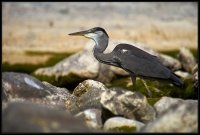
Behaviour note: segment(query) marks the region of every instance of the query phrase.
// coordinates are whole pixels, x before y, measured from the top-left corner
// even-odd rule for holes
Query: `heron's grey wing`
[[[157,59],[151,60],[146,59],[132,55],[124,54],[122,58],[121,59],[121,66],[129,71],[133,73],[137,76],[150,77],[155,78],[168,79],[170,77],[171,73],[171,71],[161,64]]]
[[[126,44],[118,44],[114,49],[114,51],[119,51],[128,50],[128,53],[136,56],[142,58],[150,60],[154,60],[156,58],[157,60],[157,57],[146,52],[132,45]]]

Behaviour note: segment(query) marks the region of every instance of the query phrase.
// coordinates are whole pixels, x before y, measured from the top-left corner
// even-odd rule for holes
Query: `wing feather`
[[[149,52],[146,52],[132,45],[126,44],[119,44],[114,48],[114,52],[115,51],[123,50],[124,49],[129,51],[129,53],[138,57],[151,60],[153,59],[157,59],[157,57],[148,53]]]
[[[128,71],[133,73],[137,76],[149,77],[156,78],[167,79],[170,77],[171,73],[171,71],[163,65],[162,64],[157,58],[157,57],[150,54],[136,47],[126,44],[119,44],[113,51],[118,54],[117,55],[118,59],[120,59],[120,66]],[[125,53],[122,53],[122,49],[123,50]],[[124,50],[128,50],[126,51],[124,51]]]

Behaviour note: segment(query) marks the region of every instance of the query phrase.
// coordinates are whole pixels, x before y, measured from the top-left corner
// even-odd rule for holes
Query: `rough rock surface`
[[[51,94],[54,92],[50,90],[52,89],[48,89],[42,82],[35,78],[27,74],[23,73],[7,72],[3,72],[2,75],[2,84],[3,90],[5,93],[7,99],[15,97],[15,98],[19,97],[28,98],[36,97],[41,98]]]
[[[198,102],[190,101],[183,102],[175,101],[177,103],[172,103],[175,105],[171,105],[166,111],[159,115],[159,117],[154,120],[155,121],[150,122],[141,129],[141,132],[158,132],[179,133],[183,132],[186,133],[198,132]]]
[[[110,111],[114,114],[117,115],[121,115],[128,118],[133,119],[144,122],[145,123],[154,119],[155,119],[155,112],[154,108],[149,105],[145,96],[140,93],[136,92],[127,91],[120,89],[115,89],[113,90],[109,90],[103,91],[103,93],[101,95],[101,101],[100,101],[104,108],[108,109]]]
[[[52,78],[54,83],[55,81],[57,85],[69,84],[75,82],[86,79],[87,78],[93,78],[97,77],[99,70],[99,63],[93,56],[92,52],[90,51],[82,51],[80,52],[75,54],[61,61],[52,67],[40,68],[34,72],[34,75],[38,76],[42,76]]]
[[[79,84],[74,90],[73,93],[75,96],[79,97],[86,92],[88,91],[86,90],[90,90],[96,88],[97,89],[106,90],[107,89],[104,84],[103,84],[100,82],[88,79],[89,80],[86,80],[80,83]]]
[[[50,132],[88,132],[92,131],[101,132],[197,132],[197,110],[198,104],[197,100],[184,100],[180,98],[163,97],[152,106],[148,102],[147,98],[143,94],[126,90],[121,88],[107,88],[103,83],[92,80],[86,80],[80,83],[74,90],[72,94],[65,88],[57,87],[47,82],[43,82],[27,74],[11,72],[2,72],[2,90],[3,128],[3,132]],[[197,72],[197,68],[193,68],[193,72]],[[116,119],[114,118],[120,116],[122,117]]]
[[[3,108],[7,106],[5,105],[10,102],[17,102],[15,101],[27,102],[27,101],[40,104],[45,104],[50,107],[54,106],[55,104],[57,107],[64,108],[70,108],[74,103],[75,100],[76,102],[76,97],[70,93],[67,89],[63,88],[56,87],[52,85],[47,82],[42,82],[34,77],[31,76],[27,74],[22,73],[8,72],[3,72],[2,77],[3,104]]]
[[[68,110],[71,111],[72,107],[76,107],[75,106],[77,99],[77,97],[70,93],[67,89],[54,86],[47,82],[43,82],[48,88],[53,90],[56,93],[47,96],[42,100],[46,100],[48,104],[57,105],[61,105]]]
[[[154,107],[157,113],[157,115],[160,115],[170,109],[170,107],[176,105],[176,104],[185,103],[191,103],[196,104],[197,102],[197,100],[184,100],[180,98],[163,97],[161,99],[154,104]]]
[[[70,108],[71,113],[76,114],[85,110],[86,109],[94,108],[99,109],[101,108],[100,100],[102,92],[107,89],[103,83],[88,79],[80,83],[79,84],[73,91],[73,93],[72,95],[76,97],[76,99]]]

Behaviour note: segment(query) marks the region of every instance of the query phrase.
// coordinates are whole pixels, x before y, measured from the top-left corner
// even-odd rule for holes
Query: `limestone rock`
[[[76,97],[76,100],[74,104],[70,108],[72,109],[70,109],[73,114],[76,114],[80,112],[85,110],[86,109],[96,108],[97,109],[101,109],[101,104],[100,102],[101,94],[104,90],[108,90],[107,89],[103,83],[88,79],[80,83],[79,84],[74,90],[72,95]]]
[[[73,110],[75,108],[75,104],[77,100],[77,97],[70,93],[67,89],[54,86],[47,82],[43,82],[43,84],[45,84],[50,90],[51,88],[53,92],[54,90],[54,94],[49,95],[47,96],[43,99],[41,100],[46,100],[46,101],[50,103],[48,104],[56,105],[60,105],[64,106],[67,110],[71,111],[71,110],[73,106]]]
[[[104,84],[103,84],[100,82],[89,79],[87,80],[86,80],[80,83],[79,84],[74,90],[73,93],[75,96],[79,97],[86,92],[88,92],[86,91],[94,88],[95,88],[103,90],[106,90],[107,89]]]
[[[3,88],[3,108],[5,108],[8,102],[14,102],[18,101],[25,102],[29,102],[41,104],[45,104],[49,107],[55,108],[59,106],[61,110],[62,109],[70,108],[71,104],[74,104],[75,98],[75,96],[71,95],[69,91],[65,88],[62,88],[56,87],[52,85],[47,82],[42,82],[34,77],[31,76],[27,74],[22,73],[10,72],[4,72],[2,76]]]
[[[154,107],[156,111],[158,116],[165,112],[169,110],[170,108],[171,107],[181,103],[189,103],[193,104],[191,103],[196,104],[197,102],[197,100],[184,100],[180,98],[163,97],[162,97],[161,99],[154,104]]]
[[[136,132],[140,130],[142,126],[143,128],[144,124],[140,122],[135,120],[129,119],[122,117],[113,117],[109,119],[104,123],[104,130],[110,132],[108,131],[113,132]]]
[[[54,91],[50,91],[42,82],[37,79],[36,78],[24,73],[8,72],[3,72],[2,75],[2,84],[3,90],[5,93],[6,98],[8,99],[20,97],[27,98],[35,98],[33,97],[41,98],[51,94]]]
[[[93,78],[97,77],[99,70],[99,63],[94,57],[92,53],[92,51],[82,51],[80,52],[75,54],[61,61],[55,65],[51,67],[41,68],[35,71],[34,74],[35,75],[46,81],[48,81],[44,79],[48,78],[52,78],[51,79],[47,79],[52,82],[51,83],[61,86],[68,84],[80,82],[80,80],[83,80],[87,78]]]
[[[149,105],[145,96],[140,93],[136,92],[126,91],[121,89],[109,90],[103,91],[101,95],[101,101],[100,101],[104,108],[105,108],[112,112],[113,114],[123,116],[127,118],[134,119],[140,121],[145,122],[145,123],[154,119],[155,117],[155,111],[152,106]]]
[[[141,132],[158,132],[179,133],[187,133],[198,132],[198,102],[188,101],[186,102],[178,103],[169,107],[166,112],[162,113],[158,118],[151,122],[150,122],[141,129]]]

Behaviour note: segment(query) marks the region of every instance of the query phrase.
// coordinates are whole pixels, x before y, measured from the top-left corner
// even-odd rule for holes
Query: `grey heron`
[[[108,53],[103,53],[106,49],[108,45],[109,39],[109,37],[107,33],[103,28],[99,27],[96,27],[91,29],[78,32],[71,33],[68,35],[81,35],[91,39],[94,40],[95,44],[93,51],[94,53],[94,57],[99,61],[105,64],[108,64],[114,66],[119,67],[127,71],[130,75],[132,80],[133,86],[135,85],[136,81],[136,77],[148,78],[166,80],[170,81],[175,85],[179,87],[183,87],[183,82],[169,69],[163,65],[157,57],[146,52],[132,45],[127,44],[123,43],[119,44],[114,48],[112,52]]]

